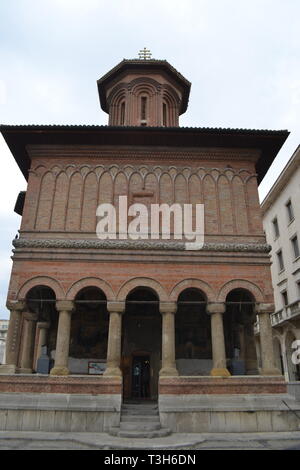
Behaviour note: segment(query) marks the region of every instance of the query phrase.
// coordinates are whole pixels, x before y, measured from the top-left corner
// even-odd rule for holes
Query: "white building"
[[[291,381],[300,380],[300,365],[295,363],[299,361],[292,360],[292,356],[295,351],[295,340],[300,340],[300,145],[296,150],[267,195],[261,205],[263,216],[263,221],[267,242],[272,246],[271,255],[272,264],[271,268],[275,302],[275,313],[271,316],[274,338],[274,347],[276,352],[278,364],[281,368],[287,380]]]
[[[5,362],[5,356],[6,338],[8,329],[9,321],[10,320],[4,319],[0,319],[0,364],[6,363]]]

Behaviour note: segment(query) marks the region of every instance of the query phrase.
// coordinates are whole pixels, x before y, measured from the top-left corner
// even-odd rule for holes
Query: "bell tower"
[[[186,79],[166,61],[152,59],[150,51],[145,48],[140,51],[138,59],[124,60],[117,65],[101,78],[97,82],[101,108],[109,115],[109,126],[140,126],[179,127],[179,116],[185,112],[187,108],[191,83]]]

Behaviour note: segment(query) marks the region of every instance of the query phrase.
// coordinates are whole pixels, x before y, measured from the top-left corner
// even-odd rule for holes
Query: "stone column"
[[[6,356],[5,364],[0,366],[0,374],[14,374],[16,373],[18,357],[21,319],[22,311],[25,309],[26,305],[24,301],[8,301],[6,305],[10,313],[10,317],[8,331],[6,341],[6,351],[5,358]]]
[[[38,322],[37,324],[37,328],[39,332],[38,337],[38,341],[36,355],[35,362],[37,365],[37,362],[41,355],[42,350],[41,352],[42,347],[46,345],[47,343],[47,330],[49,329],[50,325],[50,323],[48,322]]]
[[[71,320],[72,312],[74,308],[74,302],[66,300],[56,301],[56,308],[59,313],[59,318],[57,335],[54,367],[51,369],[50,374],[53,375],[68,375],[69,373],[68,365],[69,353],[70,336],[71,326]]]
[[[164,303],[160,303],[160,311],[162,315],[162,367],[159,373],[160,376],[179,376],[176,366],[175,353],[175,313],[177,309],[177,305],[176,302],[166,302]]]
[[[121,345],[122,323],[122,315],[125,310],[125,302],[107,302],[107,309],[110,313],[109,326],[108,340],[107,355],[107,366],[104,375],[111,376],[123,376],[120,368],[121,362]]]
[[[225,377],[231,375],[227,369],[226,358],[225,343],[223,321],[223,315],[226,309],[226,305],[223,303],[212,303],[207,305],[207,311],[211,316],[211,326],[212,348],[213,368],[210,373],[211,376],[220,376]]]
[[[36,327],[36,323],[38,316],[36,313],[26,312],[23,314],[24,322],[22,344],[22,351],[21,355],[20,368],[19,373],[32,373],[33,369],[34,346]]]
[[[275,363],[273,341],[272,327],[271,325],[270,314],[274,312],[274,304],[259,303],[256,307],[256,312],[259,316],[259,328],[261,351],[261,358],[262,366],[260,370],[260,375],[270,376],[277,375],[281,375],[280,370],[276,368]]]

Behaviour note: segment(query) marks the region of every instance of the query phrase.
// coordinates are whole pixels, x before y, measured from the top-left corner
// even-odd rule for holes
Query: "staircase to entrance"
[[[157,402],[139,401],[134,402],[126,402],[122,404],[120,420],[120,426],[110,428],[109,433],[114,436],[133,438],[146,438],[163,437],[171,434],[171,429],[161,427],[158,406]]]

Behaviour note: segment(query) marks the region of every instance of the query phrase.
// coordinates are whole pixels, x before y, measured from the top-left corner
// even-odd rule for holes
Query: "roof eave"
[[[260,150],[261,155],[257,162],[256,166],[258,177],[258,182],[260,183],[290,133],[286,130],[279,131],[208,128],[185,128],[177,127],[173,128],[159,127],[86,126],[9,126],[1,125],[0,130],[18,165],[26,179],[28,178],[28,171],[30,167],[30,159],[26,149],[26,145],[119,145],[132,145],[133,141],[135,146],[144,146],[195,147],[250,148]]]

